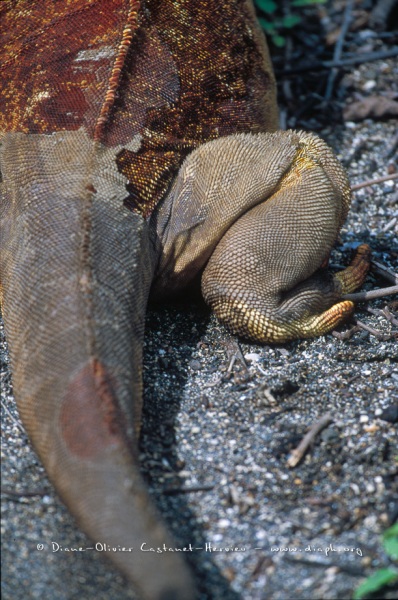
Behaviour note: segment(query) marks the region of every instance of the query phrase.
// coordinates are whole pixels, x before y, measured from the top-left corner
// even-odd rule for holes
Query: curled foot
[[[265,284],[262,289],[239,288],[239,279],[232,286],[230,295],[225,294],[226,286],[212,285],[211,270],[204,279],[203,286],[206,299],[218,317],[233,331],[255,341],[266,342],[285,342],[293,339],[315,337],[329,332],[345,320],[353,313],[354,303],[348,300],[338,301],[344,294],[354,290],[362,285],[370,266],[370,248],[366,245],[360,245],[351,263],[345,270],[333,275],[324,270],[317,271],[314,275],[287,292],[278,292],[270,293]]]

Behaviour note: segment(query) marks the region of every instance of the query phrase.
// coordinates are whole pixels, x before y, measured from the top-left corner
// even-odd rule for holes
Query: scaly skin
[[[273,341],[324,333],[352,311],[351,303],[337,303],[341,294],[362,283],[368,264],[367,250],[363,248],[350,269],[332,278],[317,272],[328,255],[347,212],[350,195],[345,174],[326,145],[312,135],[290,132],[278,134],[274,79],[266,45],[257,27],[249,0],[186,2],[167,0],[72,0],[68,2],[7,0],[1,4],[2,42],[2,94],[0,98],[1,164],[1,274],[4,318],[11,356],[14,391],[21,417],[31,440],[60,496],[92,540],[134,548],[132,553],[113,553],[109,556],[130,579],[144,600],[193,599],[195,592],[190,574],[179,554],[141,553],[141,542],[154,547],[174,544],[153,508],[138,471],[137,449],[142,406],[141,369],[144,315],[151,282],[153,295],[169,294],[189,284],[204,268],[203,287],[205,298],[232,329],[255,339]]]

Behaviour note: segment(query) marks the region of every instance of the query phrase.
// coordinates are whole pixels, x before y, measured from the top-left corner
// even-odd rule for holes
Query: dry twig
[[[387,160],[391,157],[395,155],[398,145],[398,133],[393,137],[392,141],[387,148],[383,154],[383,158]]]
[[[212,382],[206,383],[202,386],[205,388],[209,388],[214,387],[218,385],[224,381],[224,374],[217,377],[217,379]]]
[[[25,490],[17,491],[7,487],[1,487],[1,493],[15,498],[31,497],[40,496],[44,496],[50,493],[52,491],[49,489],[44,488],[39,490],[28,491],[30,490]]]
[[[359,331],[359,327],[355,325],[349,329],[343,332],[333,331],[331,332],[334,337],[341,340],[348,340],[352,338],[354,334],[358,332]]]
[[[372,335],[373,335],[378,339],[384,341],[386,341],[391,338],[391,334],[385,334],[382,332],[362,322],[363,321],[356,320],[356,324],[359,328],[368,332]]]
[[[386,306],[382,309],[374,309],[367,307],[367,311],[372,314],[376,316],[382,316],[393,325],[398,326],[398,318],[397,320],[393,314],[392,314],[387,306]]]
[[[310,566],[315,567],[320,567],[323,569],[330,568],[334,567],[339,569],[339,571],[344,571],[352,575],[359,576],[357,575],[363,576],[363,568],[348,564],[339,564],[333,563],[322,558],[312,559],[299,557],[294,557],[286,553],[283,560],[293,563],[299,563]]]
[[[398,284],[398,274],[395,273],[376,261],[372,260],[371,265],[371,270],[378,275],[384,278],[394,284]]]
[[[370,17],[369,24],[371,28],[375,28],[379,30],[384,30],[387,24],[388,18],[394,7],[396,0],[377,0],[376,4],[372,10]]]
[[[234,382],[238,384],[246,382],[250,376],[248,367],[245,360],[239,345],[237,341],[231,338],[225,344],[227,353],[227,357],[231,360],[230,361],[226,374],[224,376],[224,380],[230,377],[232,373],[233,368],[236,363],[239,363],[239,366],[235,366],[234,373]]]
[[[3,400],[2,398],[1,400],[1,404],[3,408],[10,418],[14,424],[18,427],[21,432],[25,435],[26,432],[21,424],[14,416],[10,411]]]
[[[351,294],[347,294],[342,297],[343,300],[350,300],[356,302],[366,301],[390,295],[398,294],[398,285],[389,287],[383,288],[377,290],[373,290],[366,292],[360,292]]]
[[[389,231],[394,228],[397,223],[398,219],[397,217],[394,217],[390,222],[385,225],[382,231],[384,233],[388,232]]]
[[[393,47],[392,49],[385,51],[370,52],[336,61],[325,61],[315,62],[305,66],[282,70],[275,70],[277,77],[281,78],[293,75],[299,75],[306,72],[317,70],[328,70],[334,67],[340,67],[356,65],[382,59],[390,58],[398,56],[398,47]]]
[[[344,43],[346,35],[349,29],[351,22],[352,10],[353,4],[353,0],[348,0],[346,3],[341,31],[334,50],[333,61],[336,62],[340,61],[341,56]],[[333,67],[330,72],[327,83],[325,95],[325,101],[329,101],[332,95],[333,88],[335,79],[338,73],[338,67]]]
[[[194,493],[206,491],[210,491],[214,489],[215,485],[208,485],[183,487],[167,488],[163,490],[163,494],[168,495],[174,495],[181,494]]]
[[[243,354],[237,341],[233,339],[229,339],[225,344],[228,358],[230,358],[232,365],[227,369],[232,371],[233,363],[238,359],[247,371],[247,366]]]
[[[322,429],[323,429],[333,421],[333,419],[329,413],[327,413],[312,426],[301,442],[297,448],[292,451],[290,457],[288,458],[287,465],[289,467],[295,467],[300,461],[311,444]]]
[[[240,362],[244,371],[244,376],[247,377],[249,370],[241,350],[237,341],[236,341],[231,338],[222,344],[226,347],[227,357],[229,361],[227,370],[213,382],[207,383],[203,387],[207,388],[214,387],[227,380],[231,377],[235,364],[238,360]]]
[[[361,377],[361,374],[358,373],[348,379],[346,383],[346,385],[349,385],[354,381],[360,377]]]
[[[374,180],[368,180],[351,186],[351,191],[355,191],[362,188],[374,185],[388,181],[393,180],[398,178],[398,173],[395,173],[388,175],[373,179]]]

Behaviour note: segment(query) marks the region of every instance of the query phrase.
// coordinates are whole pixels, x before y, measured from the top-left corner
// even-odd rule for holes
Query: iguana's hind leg
[[[366,245],[360,246],[352,263],[348,268],[334,276],[321,268],[329,254],[342,223],[343,206],[349,204],[349,189],[347,180],[341,177],[342,170],[328,149],[324,155],[324,146],[314,142],[314,138],[307,138],[298,152],[288,173],[284,176],[278,189],[268,200],[250,210],[234,223],[221,239],[209,261],[202,278],[202,290],[205,298],[219,318],[234,332],[261,342],[279,342],[321,335],[331,330],[352,313],[354,305],[349,301],[340,301],[344,294],[362,285],[370,264],[370,250]]]

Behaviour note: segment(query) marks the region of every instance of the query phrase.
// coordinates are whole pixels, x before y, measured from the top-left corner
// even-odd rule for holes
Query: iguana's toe
[[[357,249],[353,259],[349,266],[345,269],[334,275],[335,279],[340,282],[341,288],[341,293],[344,294],[351,293],[361,286],[365,279],[370,267],[371,259],[371,252],[370,247],[366,244],[362,244]]]

